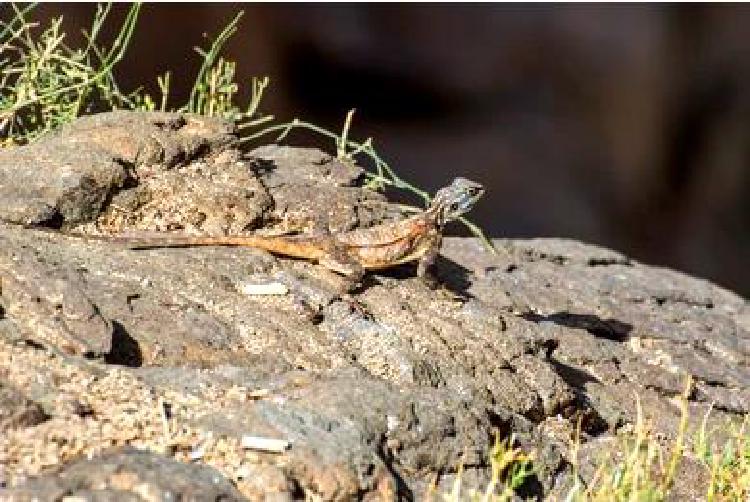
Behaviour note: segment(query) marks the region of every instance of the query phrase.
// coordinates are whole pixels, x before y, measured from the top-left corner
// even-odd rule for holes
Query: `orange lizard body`
[[[118,241],[125,241],[132,249],[208,246],[236,246],[262,249],[277,255],[310,260],[318,263],[329,269],[358,281],[366,270],[382,269],[413,261],[419,261],[418,275],[423,276],[436,257],[440,247],[444,225],[470,210],[484,192],[483,187],[479,184],[463,178],[456,178],[452,184],[438,191],[429,207],[420,213],[405,219],[381,224],[372,227],[337,233],[284,236],[245,235],[241,236],[173,236],[138,238],[120,237]]]

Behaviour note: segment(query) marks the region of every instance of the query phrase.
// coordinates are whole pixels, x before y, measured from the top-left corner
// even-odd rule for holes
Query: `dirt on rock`
[[[443,286],[435,290],[416,278],[411,264],[369,276],[351,296],[341,295],[342,278],[309,262],[276,257],[254,249],[218,248],[130,250],[95,235],[171,231],[220,235],[258,231],[273,233],[324,228],[334,232],[372,225],[399,216],[399,208],[362,186],[362,169],[319,151],[271,145],[245,153],[234,148],[232,126],[220,121],[179,114],[117,112],[87,117],[32,145],[0,151],[0,500],[55,500],[67,495],[89,500],[183,499],[188,500],[293,500],[315,495],[324,500],[419,500],[433,488],[448,490],[461,465],[465,483],[481,486],[490,477],[489,456],[495,437],[515,437],[519,447],[534,455],[536,469],[524,495],[540,498],[559,492],[572,481],[572,441],[581,423],[580,477],[593,475],[593,463],[616,432],[636,422],[636,395],[651,426],[666,438],[676,435],[680,419],[678,400],[689,374],[695,383],[689,397],[690,415],[701,418],[712,405],[711,427],[738,421],[750,411],[750,307],[747,301],[711,283],[670,270],[644,265],[613,251],[562,239],[495,240],[499,254],[491,254],[474,238],[446,238],[436,271]],[[247,295],[245,285],[281,282],[289,289],[285,296]],[[246,447],[248,436],[287,441],[289,446],[276,452]],[[704,489],[680,484],[686,498]]]

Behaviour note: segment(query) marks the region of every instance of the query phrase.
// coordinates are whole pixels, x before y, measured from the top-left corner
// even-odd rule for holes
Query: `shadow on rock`
[[[472,284],[471,277],[471,271],[455,262],[442,256],[438,256],[435,264],[428,270],[428,275],[425,279],[433,288],[443,287],[460,297],[466,299],[475,298],[467,291]],[[407,279],[417,277],[417,263],[409,263],[378,271],[378,274],[392,278],[399,279]],[[366,276],[364,284],[364,289],[379,282]]]
[[[600,383],[600,381],[588,372],[553,359],[549,359],[549,363],[551,364],[555,371],[567,384],[576,389],[583,389],[586,383]]]
[[[261,176],[272,172],[277,169],[276,163],[272,160],[261,158],[254,158],[251,164],[251,168],[256,175]]]
[[[548,315],[543,315],[532,313],[526,313],[521,316],[525,319],[536,323],[547,322],[551,322],[564,327],[582,329],[597,337],[620,342],[625,342],[628,338],[633,326],[627,323],[614,319],[604,319],[592,314],[578,314],[566,312],[561,312]]]
[[[515,494],[518,498],[518,500],[535,501],[539,501],[543,500],[544,494],[544,488],[537,474],[532,474],[525,478],[522,485],[515,490]]]
[[[140,367],[143,363],[143,358],[141,350],[137,340],[132,337],[118,321],[112,321],[113,326],[112,347],[109,353],[105,357],[105,362],[109,364],[113,364],[131,367]]]
[[[613,425],[608,422],[600,413],[596,402],[593,402],[587,390],[587,384],[591,383],[598,384],[603,384],[600,380],[584,369],[569,365],[560,361],[550,358],[548,361],[551,366],[559,377],[569,386],[576,397],[576,403],[573,405],[576,410],[574,413],[578,418],[579,423],[581,430],[592,437],[596,437],[613,429]]]
[[[62,229],[64,222],[64,218],[62,214],[56,209],[52,209],[49,214],[44,218],[36,222],[34,222],[34,226],[38,226],[43,228],[47,228],[51,229],[58,230]]]
[[[434,271],[440,282],[454,293],[466,298],[474,298],[468,291],[472,284],[472,271],[451,260],[442,256],[438,256],[434,269]]]
[[[383,464],[388,470],[396,484],[396,488],[398,497],[398,500],[409,502],[416,500],[414,494],[406,482],[393,465],[393,456],[386,452],[386,451],[382,444],[377,447],[377,454],[383,463]]]

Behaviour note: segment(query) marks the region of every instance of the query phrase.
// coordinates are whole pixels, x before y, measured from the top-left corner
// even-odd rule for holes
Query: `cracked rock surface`
[[[593,463],[617,431],[635,423],[637,395],[652,427],[666,438],[675,434],[681,414],[674,398],[683,392],[685,374],[694,377],[688,404],[694,417],[702,417],[712,403],[711,427],[739,420],[750,411],[750,307],[744,299],[709,282],[637,262],[614,251],[562,239],[497,240],[498,255],[489,254],[475,239],[446,238],[436,272],[444,287],[434,291],[414,277],[414,265],[369,275],[350,298],[340,295],[342,279],[314,264],[276,257],[254,249],[212,248],[133,250],[88,236],[113,233],[168,231],[215,234],[365,227],[399,215],[381,196],[360,186],[362,171],[319,151],[269,145],[243,154],[232,147],[232,127],[219,121],[183,115],[116,112],[85,118],[32,145],[0,153],[0,499],[137,500],[170,497],[192,500],[296,500],[312,494],[326,500],[421,499],[433,483],[449,488],[460,464],[465,467],[464,482],[481,486],[489,477],[488,456],[495,436],[515,435],[520,447],[535,454],[536,473],[525,494],[540,497],[561,492],[571,478],[571,441],[579,420],[582,428],[581,477],[593,476]],[[245,436],[286,440],[289,448],[273,452],[242,447]],[[282,282],[290,293],[276,296],[246,295],[245,285]],[[691,496],[689,481],[678,485]]]

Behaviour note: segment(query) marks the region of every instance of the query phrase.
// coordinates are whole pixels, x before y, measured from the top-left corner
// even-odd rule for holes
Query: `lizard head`
[[[484,187],[480,184],[467,179],[458,177],[454,179],[452,183],[438,191],[432,201],[430,209],[436,212],[439,226],[456,219],[471,210],[473,206],[484,193]]]

